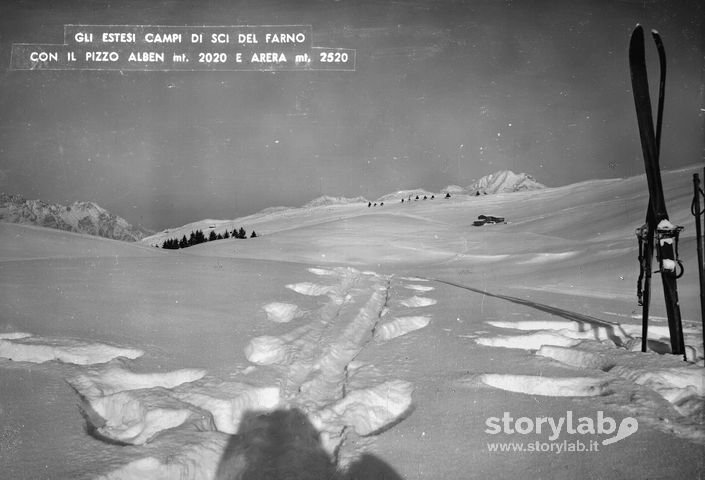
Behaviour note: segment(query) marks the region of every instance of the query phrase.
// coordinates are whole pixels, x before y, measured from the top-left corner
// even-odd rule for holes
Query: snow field
[[[427,325],[430,317],[400,317],[379,328],[380,319],[389,311],[390,278],[375,275],[365,275],[353,269],[339,268],[324,273],[337,284],[325,286],[304,282],[286,286],[304,295],[325,293],[329,298],[319,309],[309,315],[309,322],[279,337],[265,335],[253,338],[245,347],[245,357],[260,368],[271,369],[280,380],[271,386],[256,386],[209,377],[204,369],[184,369],[160,373],[135,373],[125,366],[125,361],[89,367],[68,380],[81,398],[86,419],[97,437],[120,443],[145,447],[156,444],[170,432],[213,432],[198,444],[185,443],[165,457],[151,455],[145,449],[145,457],[126,464],[99,478],[109,479],[214,478],[226,445],[220,434],[245,435],[241,421],[248,412],[271,412],[277,409],[301,409],[320,433],[320,444],[332,458],[338,458],[341,466],[359,456],[367,441],[346,442],[351,436],[368,437],[401,419],[412,405],[413,383],[398,379],[377,383],[376,377],[358,373],[372,371],[375,367],[354,360],[373,338],[378,328],[388,339]],[[296,305],[273,302],[262,307],[274,321],[294,318],[298,312]]]

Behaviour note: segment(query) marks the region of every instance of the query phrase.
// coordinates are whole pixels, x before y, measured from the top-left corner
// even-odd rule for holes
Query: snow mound
[[[570,321],[542,321],[488,321],[487,323],[498,328],[528,331],[533,331],[533,333],[514,336],[489,337],[476,340],[480,344],[490,346],[501,346],[509,348],[539,349],[544,345],[571,346],[577,344],[579,340],[591,340],[611,342],[621,346],[625,344],[631,339],[618,324],[612,324],[608,323],[598,324]]]
[[[590,377],[570,377],[564,378],[526,375],[504,374],[482,374],[479,380],[484,384],[507,391],[536,395],[560,397],[573,396],[596,396],[605,394],[607,389],[607,381],[603,379]]]
[[[276,387],[258,387],[236,382],[223,382],[216,385],[204,386],[196,386],[183,391],[177,391],[175,395],[182,400],[209,412],[212,416],[218,431],[230,434],[237,433],[244,414],[248,411],[269,412],[280,406],[280,389]]]
[[[400,304],[406,307],[423,307],[433,305],[438,302],[434,299],[425,297],[414,296],[400,301]]]
[[[542,330],[547,330],[551,331],[558,330],[578,330],[581,325],[571,320],[557,321],[552,320],[548,321],[542,320],[526,320],[524,321],[486,321],[485,323],[498,328],[509,329],[513,329],[525,331]]]
[[[272,321],[278,323],[287,323],[294,319],[303,315],[303,312],[300,311],[297,305],[285,303],[274,302],[266,305],[263,308],[267,315],[267,318]]]
[[[344,398],[333,405],[318,412],[318,419],[324,424],[343,425],[352,427],[358,435],[364,436],[373,434],[397,420],[408,410],[412,403],[413,384],[400,380],[393,380],[370,388],[351,391]]]
[[[287,288],[301,294],[311,296],[318,296],[325,295],[332,291],[334,287],[307,282],[302,282],[300,283],[286,285],[286,289]]]
[[[482,337],[475,340],[478,344],[486,346],[524,349],[529,350],[537,350],[546,345],[571,346],[577,345],[581,341],[553,332],[535,332],[530,334],[513,336]]]
[[[323,276],[333,276],[338,274],[334,271],[326,269],[318,268],[309,268],[308,271],[316,275]]]
[[[214,429],[211,418],[203,412],[171,396],[169,389],[201,379],[206,372],[200,369],[185,369],[164,373],[137,374],[121,367],[112,366],[81,374],[67,380],[82,398],[87,419],[101,436],[123,443],[140,445],[148,442],[161,432],[181,425],[188,421],[196,424],[201,428]]]
[[[163,373],[136,373],[121,367],[110,367],[78,375],[67,380],[83,397],[92,398],[113,394],[123,391],[159,387],[170,389],[185,383],[193,382],[202,378],[206,375],[206,371],[202,369],[184,369]]]
[[[282,338],[271,336],[260,336],[251,339],[245,348],[245,354],[247,359],[251,362],[258,365],[262,365],[281,364],[286,362],[289,351],[288,344]]]
[[[168,390],[160,388],[125,391],[97,398],[86,398],[86,416],[93,425],[100,436],[122,443],[136,445],[142,445],[154,439],[160,432],[183,425],[188,421],[200,430],[215,430],[212,417],[203,411],[170,395]]]
[[[124,357],[132,359],[138,358],[144,354],[141,350],[124,348],[100,343],[64,338],[52,338],[33,336],[23,336],[12,338],[0,338],[0,356],[14,361],[21,361],[35,363],[42,363],[55,360],[66,363],[81,365],[104,363],[119,357]]]
[[[423,292],[433,291],[435,287],[421,285],[411,284],[409,285],[405,285],[405,288],[416,291]]]
[[[537,355],[553,359],[576,368],[582,368],[602,370],[607,370],[614,363],[597,352],[585,351],[576,349],[550,345],[543,345],[536,353]]]
[[[681,367],[661,368],[657,369],[632,367],[623,365],[618,365],[611,369],[610,372],[647,387],[655,391],[668,400],[681,415],[688,416],[697,415],[705,411],[705,374],[701,366],[690,365]]]
[[[430,321],[430,317],[426,316],[411,316],[409,317],[399,317],[378,327],[375,332],[375,338],[379,341],[387,341],[427,326]]]
[[[23,338],[30,337],[33,335],[28,333],[22,332],[10,332],[8,333],[0,333],[0,340],[4,339],[7,340],[13,340]]]

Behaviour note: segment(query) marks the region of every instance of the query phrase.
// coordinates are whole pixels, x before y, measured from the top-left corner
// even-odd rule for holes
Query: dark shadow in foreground
[[[372,455],[365,454],[344,472],[337,470],[333,460],[323,448],[319,433],[304,413],[297,409],[290,409],[265,413],[249,411],[244,414],[237,434],[231,437],[221,458],[216,475],[216,480],[402,480],[401,476],[394,471],[388,464]]]

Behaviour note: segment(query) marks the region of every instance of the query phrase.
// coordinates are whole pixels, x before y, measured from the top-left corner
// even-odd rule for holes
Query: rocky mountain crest
[[[19,195],[0,193],[0,221],[12,223],[27,224],[92,235],[124,241],[138,241],[148,233],[130,224],[124,219],[109,212],[93,202],[75,202],[68,206],[50,203],[39,200],[28,200]]]

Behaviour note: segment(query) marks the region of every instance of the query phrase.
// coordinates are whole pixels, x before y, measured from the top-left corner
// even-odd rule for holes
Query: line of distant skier
[[[413,201],[424,200],[428,200],[429,198],[426,194],[422,197],[416,195]],[[368,202],[368,208],[373,207],[377,207],[379,203],[375,202]],[[451,198],[450,193],[446,193],[444,198],[447,199]],[[412,202],[412,195],[409,195],[407,202],[408,203]],[[401,204],[405,203],[405,199],[401,197]],[[435,199],[435,195],[431,194],[430,199]],[[380,202],[378,206],[384,206],[384,202]]]

